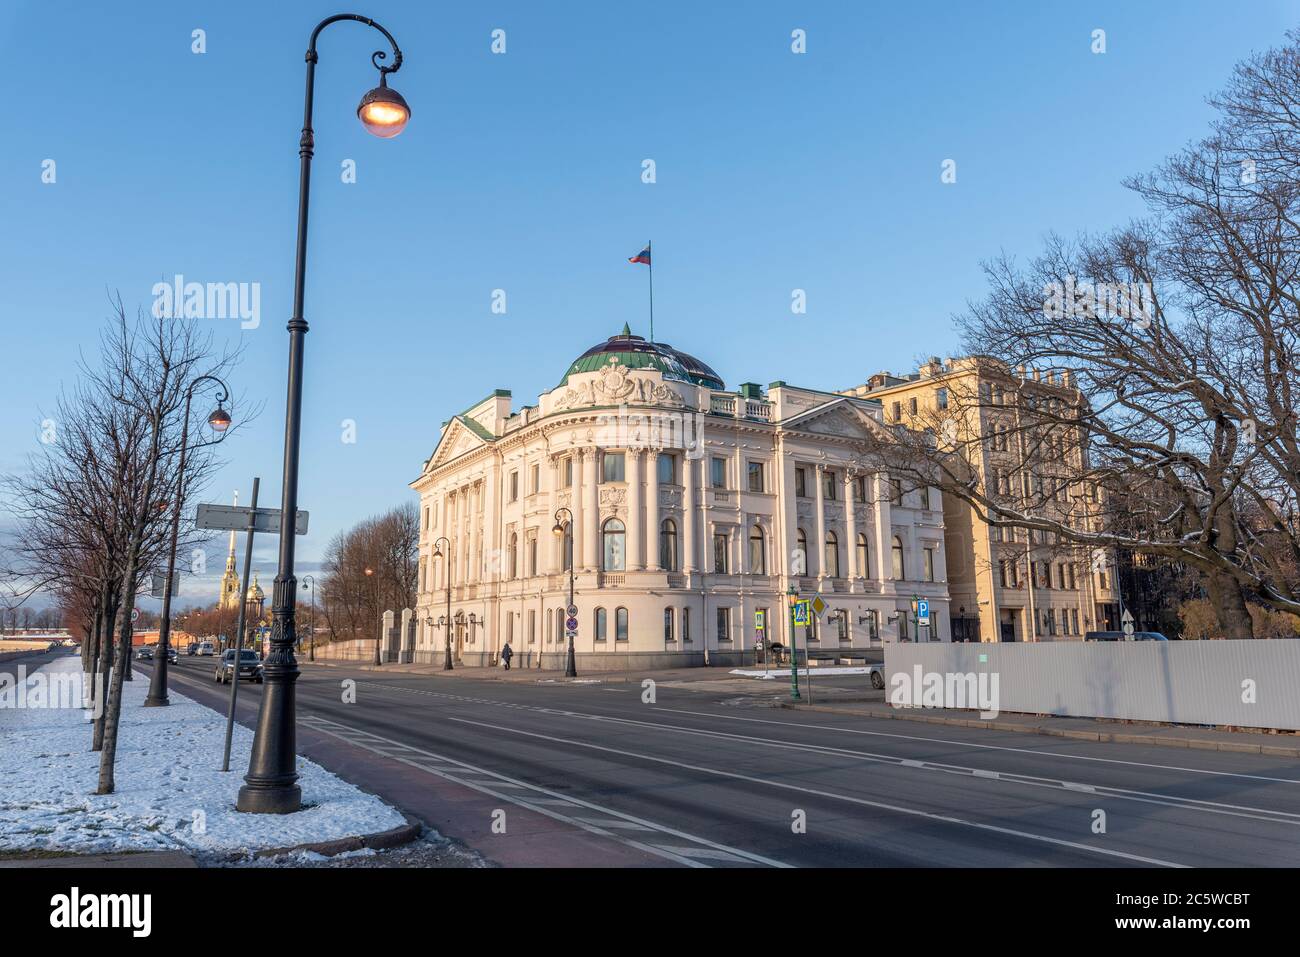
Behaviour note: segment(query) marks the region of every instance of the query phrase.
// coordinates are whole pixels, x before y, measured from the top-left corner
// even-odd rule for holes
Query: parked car
[[[213,642],[209,641],[204,641],[199,643],[197,651],[197,655],[202,656],[211,656],[215,654],[215,646]]]
[[[1122,631],[1094,631],[1085,633],[1084,641],[1124,641],[1128,640],[1141,641],[1166,641],[1170,640],[1160,632],[1140,631],[1133,632],[1131,639]]]
[[[238,672],[240,680],[251,680],[257,683],[263,683],[263,673],[261,661],[255,650],[245,649],[240,652]],[[223,653],[216,667],[213,680],[218,683],[227,683],[231,680],[234,669],[236,650],[230,649]]]
[[[192,641],[187,644],[186,652],[187,656],[193,656],[197,654],[200,646],[200,643],[196,641]]]

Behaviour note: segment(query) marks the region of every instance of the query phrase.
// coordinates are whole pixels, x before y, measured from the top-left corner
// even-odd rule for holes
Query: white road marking
[[[1067,847],[1087,853],[1170,868],[1184,868],[1188,865],[1111,849],[1098,847],[1025,831],[889,804],[758,777],[590,743],[452,716],[444,715],[445,720],[551,741],[717,776],[746,781],[763,786],[813,795],[935,821],[959,825],[1053,845]]]
[[[707,866],[694,859],[657,845],[650,845],[624,838],[602,829],[621,826],[618,822],[634,824],[651,831],[734,856],[738,862],[788,869],[789,864],[725,845],[572,796],[566,796],[540,786],[521,781],[444,756],[362,731],[321,716],[305,714],[298,717],[300,723],[379,753],[378,749],[362,739],[371,739],[408,748],[427,763],[421,764],[415,759],[396,756],[392,759],[546,816],[691,867]],[[605,815],[612,819],[596,825],[588,819],[567,815],[545,806],[557,802]],[[510,793],[500,793],[494,788],[510,785],[553,799],[547,802],[540,798]],[[455,766],[456,773],[427,766],[429,758]],[[470,775],[479,775],[489,779],[490,783],[483,783]]]

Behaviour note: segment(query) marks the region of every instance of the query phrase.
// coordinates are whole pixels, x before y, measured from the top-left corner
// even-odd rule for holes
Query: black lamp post
[[[303,577],[303,590],[307,590],[310,585],[311,602],[310,605],[311,610],[309,626],[310,639],[309,650],[309,660],[314,663],[315,659],[314,654],[315,635],[314,626],[314,594],[316,581],[313,575],[309,574]]]
[[[571,511],[566,507],[560,507],[555,513],[555,524],[553,532],[563,545],[566,527],[572,528],[573,516]],[[577,677],[573,633],[566,627],[568,632],[565,677]],[[569,613],[568,609],[574,606],[574,578],[575,574],[572,550],[572,541],[570,538],[570,550],[566,557],[569,568],[569,579],[568,602],[565,612],[567,618]],[[568,521],[562,523],[561,519],[562,513],[568,515]]]
[[[264,664],[264,686],[248,771],[237,800],[237,810],[258,813],[287,813],[300,810],[302,793],[296,782],[295,683],[299,673],[294,655],[296,588],[294,571],[304,340],[308,327],[303,315],[311,163],[314,151],[313,102],[318,36],[326,26],[349,19],[373,27],[389,41],[394,57],[392,66],[379,65],[388,55],[382,50],[372,54],[372,62],[380,74],[380,85],[365,95],[358,107],[358,117],[368,131],[386,139],[399,134],[409,120],[410,110],[401,96],[387,87],[386,76],[400,69],[403,55],[391,34],[373,20],[354,14],[339,14],[324,19],[313,29],[305,57],[307,66],[304,105],[304,122],[300,140],[300,181],[293,311],[287,327],[290,334],[281,513],[282,517],[278,569],[274,584],[270,654]]]
[[[222,405],[229,400],[229,391],[225,383],[215,376],[203,375],[193,380],[186,390],[175,494],[175,503],[172,519],[157,651],[148,694],[144,703],[145,707],[168,706],[168,654],[171,619],[170,611],[175,569],[175,562],[179,527],[184,499],[184,476],[193,390],[204,381],[216,383],[220,388],[216,409],[207,417],[208,425],[219,434],[224,433],[231,423],[231,418]]]
[[[443,670],[453,670],[451,646],[451,629],[452,625],[451,610],[451,594],[450,541],[444,536],[437,539],[434,544],[433,560],[441,558],[445,560],[444,575],[445,597],[446,602],[445,635],[445,657]],[[447,553],[443,552],[441,547],[444,542],[447,547]]]
[[[374,569],[367,567],[364,571],[365,576],[372,581],[372,586],[371,590],[374,607],[377,613],[379,609],[378,581],[374,576]],[[377,666],[382,665],[381,651],[383,638],[382,630],[376,639],[374,663]],[[380,620],[382,623],[382,615]]]

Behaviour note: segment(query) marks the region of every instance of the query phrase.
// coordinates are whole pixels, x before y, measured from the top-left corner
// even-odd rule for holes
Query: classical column
[[[469,530],[467,539],[469,567],[468,582],[474,584],[478,582],[481,576],[481,569],[478,557],[479,536],[478,521],[479,504],[481,493],[478,483],[472,483],[467,497]]]
[[[782,463],[782,478],[779,501],[780,505],[779,525],[782,535],[783,560],[779,568],[787,577],[786,586],[798,577],[795,565],[795,551],[797,544],[797,525],[798,521],[795,472],[796,464],[793,456],[787,455],[783,441],[779,447],[780,459]],[[805,572],[807,560],[805,556]]]
[[[571,530],[572,548],[572,567],[575,572],[582,570],[586,565],[584,556],[585,548],[583,504],[583,493],[585,478],[584,464],[587,450],[579,449],[573,452],[573,481],[571,486],[569,507],[573,517]]]
[[[627,571],[639,571],[645,566],[643,554],[642,525],[644,517],[642,490],[642,468],[645,457],[643,450],[628,450],[628,497],[627,544],[626,567]]]
[[[653,571],[660,569],[659,558],[659,537],[660,533],[659,498],[660,493],[659,484],[658,454],[652,451],[646,457],[647,477],[647,496],[645,516],[645,528],[646,568]]]
[[[891,503],[892,487],[887,473],[882,471],[875,474],[873,482],[875,499],[876,527],[876,550],[878,558],[879,579],[883,582],[892,579],[892,532]]]
[[[846,468],[844,475],[844,497],[846,521],[847,553],[847,563],[848,577],[851,581],[863,574],[863,570],[857,568],[857,535],[856,504],[854,498],[854,477],[852,471]]]
[[[825,559],[826,526],[825,513],[824,476],[825,468],[822,464],[818,464],[814,474],[816,485],[815,503],[816,507],[816,544],[809,550],[816,553],[817,559],[817,578],[822,579],[827,577],[827,571]]]
[[[546,477],[549,505],[548,515],[554,522],[554,516],[559,507],[559,475],[560,461],[553,457],[548,457],[547,467],[541,470]],[[544,521],[539,535],[549,536],[550,545],[547,549],[547,569],[550,574],[557,574],[562,570],[564,545],[563,536],[556,536],[551,533],[549,525]]]
[[[586,542],[584,550],[584,565],[589,570],[599,569],[601,563],[600,546],[600,523],[598,470],[599,450],[590,448],[584,460],[584,500],[583,505]]]
[[[682,556],[682,570],[687,573],[695,571],[696,565],[695,536],[696,502],[695,471],[695,460],[684,454],[682,465],[682,480],[684,488],[682,520],[683,551]]]

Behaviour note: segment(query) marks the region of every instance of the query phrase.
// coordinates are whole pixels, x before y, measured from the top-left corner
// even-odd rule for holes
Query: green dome
[[[659,371],[665,379],[680,381],[721,390],[725,388],[722,379],[711,367],[690,355],[674,349],[666,343],[650,342],[640,336],[632,335],[626,324],[622,332],[587,350],[571,364],[559,385],[564,385],[572,374],[598,371],[613,359],[628,369],[651,369]]]

